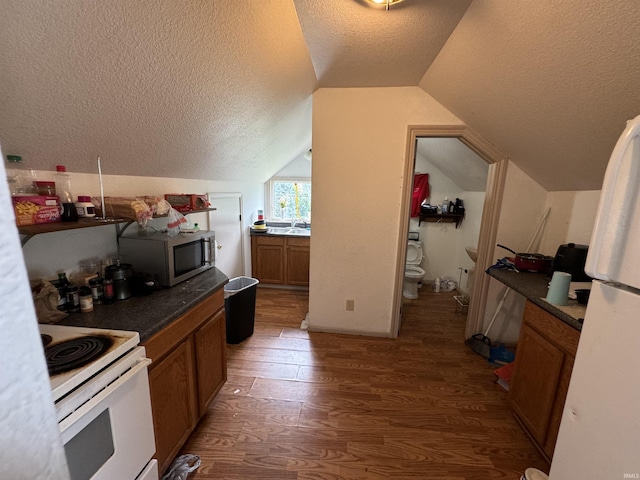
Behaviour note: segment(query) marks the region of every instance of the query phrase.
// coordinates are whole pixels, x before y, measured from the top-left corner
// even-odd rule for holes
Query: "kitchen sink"
[[[269,227],[267,232],[268,234],[285,235],[308,236],[310,236],[310,230],[302,228],[294,227]]]

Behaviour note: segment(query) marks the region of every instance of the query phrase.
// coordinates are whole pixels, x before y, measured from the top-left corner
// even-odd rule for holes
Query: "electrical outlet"
[[[354,311],[355,307],[355,301],[352,299],[347,299],[346,302],[346,310],[349,311]]]

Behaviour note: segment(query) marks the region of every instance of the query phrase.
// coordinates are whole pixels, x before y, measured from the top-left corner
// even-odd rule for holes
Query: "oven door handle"
[[[106,387],[59,423],[59,429],[63,438],[64,443],[71,438],[66,435],[68,429],[75,426],[73,435],[75,435],[75,430],[79,431],[92,421],[104,410],[92,411],[104,400],[117,389],[134,377],[142,370],[146,370],[148,366],[152,363],[151,359],[146,358],[142,358],[129,370]],[[82,419],[82,425],[74,425]]]

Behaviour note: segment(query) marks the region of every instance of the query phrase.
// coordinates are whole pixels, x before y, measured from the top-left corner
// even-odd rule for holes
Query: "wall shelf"
[[[448,223],[455,223],[456,229],[459,226],[464,218],[464,213],[457,213],[435,214],[423,214],[422,212],[419,216],[419,226],[423,221],[427,222]]]
[[[20,240],[23,247],[32,237],[36,235],[76,229],[102,226],[107,225],[116,225],[117,232],[119,237],[135,220],[130,218],[109,218],[105,219],[95,217],[91,218],[83,218],[73,222],[62,222],[31,225],[18,226],[18,233],[24,237]],[[195,210],[181,213],[186,216],[191,214],[215,211],[217,208],[205,208],[207,209]],[[153,219],[166,217],[168,215],[154,216]],[[119,225],[123,223],[127,224],[123,228]]]

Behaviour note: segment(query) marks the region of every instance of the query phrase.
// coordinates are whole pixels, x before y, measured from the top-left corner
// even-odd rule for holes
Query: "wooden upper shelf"
[[[427,214],[421,213],[419,216],[419,226],[422,221],[429,222],[451,223],[455,223],[456,229],[462,221],[464,217],[464,213],[457,213],[435,214]]]
[[[83,218],[73,222],[63,222],[40,224],[34,225],[18,226],[18,233],[27,237],[22,239],[22,246],[35,235],[82,228],[95,227],[107,225],[118,225],[122,223],[128,223],[120,232],[125,230],[135,219],[128,218],[108,219],[104,220],[100,218],[94,217],[92,218]],[[214,211],[217,208],[206,208],[208,209],[195,210],[187,212],[180,212],[184,215]],[[154,216],[159,219],[168,215]]]

